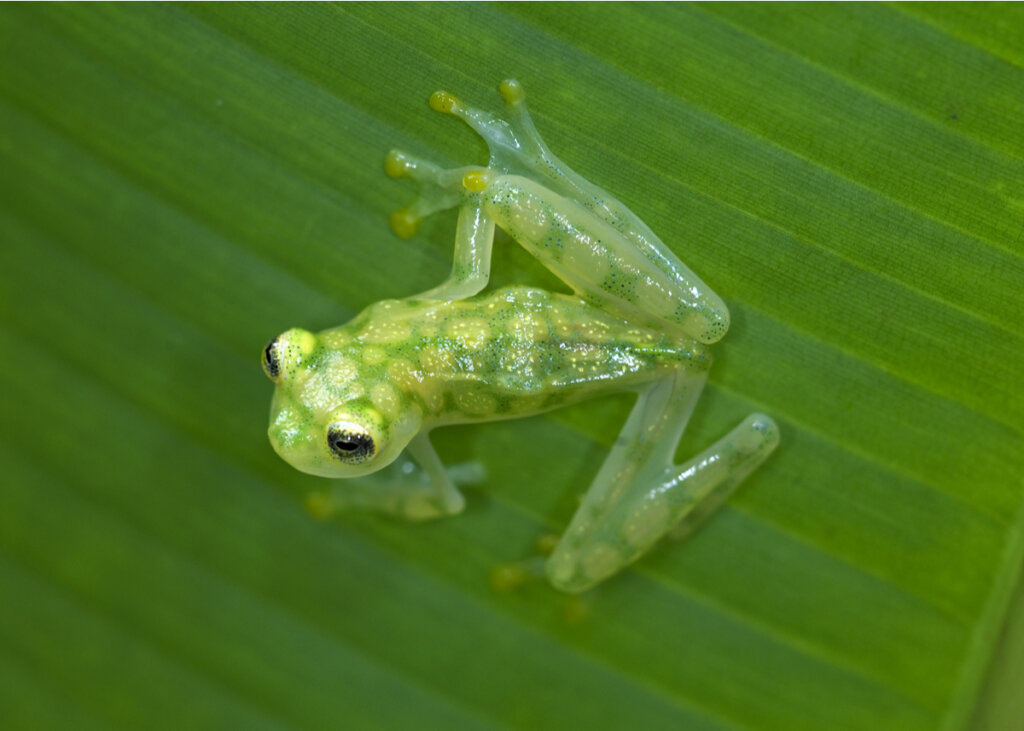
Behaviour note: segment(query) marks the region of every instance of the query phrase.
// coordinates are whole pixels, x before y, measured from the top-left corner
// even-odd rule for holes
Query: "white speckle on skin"
[[[497,403],[493,397],[487,394],[479,392],[469,392],[463,391],[456,394],[454,398],[455,403],[459,410],[465,413],[475,415],[483,415],[492,414],[496,411]]]
[[[524,239],[531,242],[540,242],[547,238],[550,233],[551,224],[550,215],[550,206],[535,196],[529,195],[516,196],[517,205],[510,207],[508,225]]]
[[[375,384],[370,390],[370,398],[375,407],[388,419],[397,419],[402,413],[402,404],[397,390],[389,383],[384,380]]]
[[[359,375],[359,368],[356,362],[351,359],[339,355],[335,355],[326,361],[323,371],[323,378],[332,385],[341,388],[345,387],[357,379]]]
[[[595,581],[610,575],[621,565],[622,561],[618,551],[610,544],[602,542],[588,547],[580,559],[581,568],[590,581]]]
[[[442,375],[450,373],[454,370],[456,363],[455,358],[449,351],[440,349],[432,345],[423,348],[420,354],[420,362],[423,369],[427,374],[434,375]]]
[[[364,349],[362,356],[363,362],[368,365],[376,365],[383,362],[387,359],[387,353],[382,349],[377,347],[371,346]]]
[[[372,322],[364,330],[360,336],[363,341],[370,344],[390,344],[405,341],[411,337],[411,329],[409,323],[404,321],[397,321],[384,320]]]
[[[623,525],[623,536],[631,546],[642,547],[650,543],[653,537],[661,536],[668,527],[670,507],[663,493],[656,493],[646,497],[640,505],[632,510],[628,518]]]
[[[486,345],[490,332],[489,324],[483,318],[466,318],[449,322],[445,328],[445,334],[449,337],[458,341],[470,350],[478,350]]]
[[[508,324],[508,331],[515,336],[533,342],[538,342],[547,335],[547,327],[545,322],[539,317],[533,314],[524,314],[510,318]]]

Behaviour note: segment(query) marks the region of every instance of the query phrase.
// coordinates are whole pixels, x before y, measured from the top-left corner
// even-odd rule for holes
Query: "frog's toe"
[[[410,204],[393,213],[390,218],[390,225],[395,234],[401,238],[409,238],[416,233],[422,220],[433,213],[455,207],[462,199],[462,188],[449,189],[431,185],[425,186],[419,197]]]
[[[542,583],[545,577],[543,558],[538,555],[518,562],[502,564],[494,567],[490,573],[489,582],[493,591],[504,594],[510,594],[521,590],[530,585]],[[580,625],[589,618],[593,597],[592,593],[587,594],[575,594],[565,597],[562,606],[562,621],[569,626]]]
[[[415,167],[413,160],[409,155],[398,150],[390,150],[385,159],[385,171],[388,176],[394,178],[411,177],[411,174]]]
[[[422,218],[415,215],[409,206],[392,213],[389,220],[392,230],[398,237],[403,239],[412,237],[417,231]]]
[[[386,156],[384,165],[386,174],[393,178],[410,178],[424,184],[441,185],[450,185],[451,181],[447,181],[444,169],[433,163],[397,149],[392,149]]]
[[[546,579],[545,563],[557,544],[560,537],[554,534],[544,533],[537,538],[534,545],[535,554],[524,559],[510,563],[504,563],[494,567],[491,572],[490,581],[492,588],[501,592],[511,592],[529,583]]]
[[[520,561],[500,564],[494,567],[490,573],[489,582],[493,590],[500,593],[511,593],[529,584],[540,580],[544,577],[542,560],[539,556]]]
[[[464,110],[459,99],[452,94],[444,90],[440,90],[433,93],[428,101],[431,108],[439,113],[457,115]]]
[[[517,79],[510,78],[503,81],[499,84],[499,92],[506,104],[510,106],[517,106],[521,104],[525,101],[525,91],[521,83]]]
[[[386,174],[393,178],[409,178],[419,183],[423,187],[415,201],[392,214],[390,221],[393,230],[400,238],[408,238],[415,234],[422,220],[433,213],[459,205],[466,191],[461,180],[471,168],[444,169],[426,160],[398,150],[391,150],[385,158],[384,167]]]

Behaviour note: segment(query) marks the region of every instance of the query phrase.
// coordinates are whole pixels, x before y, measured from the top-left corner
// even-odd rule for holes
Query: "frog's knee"
[[[708,344],[716,342],[726,335],[730,325],[730,316],[727,308],[723,305],[722,307],[713,307],[707,308],[704,312],[704,326],[701,334],[699,338],[700,341]]]
[[[775,449],[779,442],[780,438],[778,426],[772,418],[760,413],[755,413],[748,416],[742,424],[743,428],[738,441],[737,448],[740,452],[763,457]]]

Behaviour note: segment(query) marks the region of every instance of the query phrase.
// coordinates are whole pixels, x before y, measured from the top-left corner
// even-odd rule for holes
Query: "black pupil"
[[[375,452],[375,443],[369,434],[347,428],[332,427],[328,433],[328,444],[331,450],[339,457],[347,461],[361,462],[373,456]]]

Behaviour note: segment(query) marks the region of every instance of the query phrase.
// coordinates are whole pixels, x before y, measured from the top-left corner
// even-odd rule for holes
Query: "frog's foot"
[[[477,462],[460,463],[447,469],[445,484],[440,486],[431,481],[429,475],[413,461],[403,456],[379,472],[363,477],[336,481],[324,489],[312,492],[306,497],[305,506],[308,512],[318,519],[325,519],[349,510],[374,511],[413,521],[421,521],[456,515],[464,509],[465,499],[455,486],[481,482],[484,476],[483,466]]]
[[[485,111],[468,106],[448,91],[436,91],[430,98],[429,103],[434,110],[457,117],[467,124],[486,142],[491,156],[489,167],[507,173],[521,174],[528,172],[549,176],[551,172],[543,161],[553,158],[534,126],[525,103],[525,92],[521,84],[514,79],[505,79],[499,86],[499,92],[505,102],[508,119],[501,119]]]
[[[538,537],[534,545],[535,555],[512,563],[504,563],[494,567],[491,572],[490,579],[490,584],[495,591],[506,593],[514,591],[530,583],[537,581],[546,580],[545,562],[557,545],[559,538],[556,534],[545,533]]]
[[[474,174],[483,174],[479,168],[469,167],[450,169],[444,169],[433,163],[397,150],[391,150],[385,160],[385,172],[392,178],[408,177],[421,185],[420,195],[409,205],[392,214],[390,221],[393,231],[402,238],[408,238],[415,234],[420,222],[431,214],[458,206],[462,201],[464,196],[475,191],[466,184],[467,175],[471,181]]]
[[[535,545],[536,555],[511,563],[505,563],[494,567],[490,574],[490,585],[495,592],[510,594],[532,584],[545,583],[547,578],[545,567],[546,560],[555,548],[559,540],[559,536],[552,534],[544,534],[538,538]],[[581,595],[577,594],[568,596],[562,609],[563,619],[567,625],[576,625],[588,618],[593,592]]]
[[[457,117],[463,121],[482,137],[488,146],[490,157],[488,168],[472,167],[445,169],[427,161],[397,150],[392,150],[385,159],[385,172],[393,178],[409,177],[422,185],[421,193],[415,201],[391,215],[391,227],[402,239],[414,235],[422,219],[434,213],[458,206],[465,198],[485,189],[494,172],[532,176],[558,183],[564,175],[565,166],[552,155],[535,129],[525,104],[525,93],[520,83],[512,78],[499,84],[499,90],[506,103],[508,121],[466,105],[448,91],[437,91],[430,98],[429,103],[434,110]]]
[[[606,501],[593,504],[587,498],[546,565],[548,578],[556,588],[573,593],[586,590],[636,560],[661,538],[691,531],[728,497],[746,476],[760,464],[777,445],[779,438],[778,428],[768,416],[752,414],[717,442],[684,464],[663,471],[652,480],[641,470],[637,479]]]
[[[442,501],[427,489],[420,487],[390,491],[383,493],[357,491],[350,480],[330,488],[311,492],[306,496],[305,507],[312,516],[321,520],[326,520],[338,514],[352,510],[379,512],[415,522],[457,515],[464,509],[464,500],[460,493],[457,500]]]

